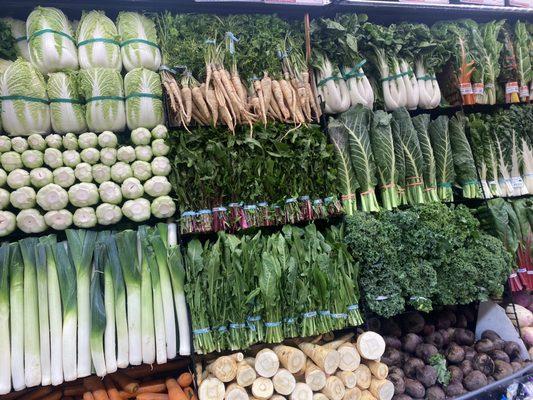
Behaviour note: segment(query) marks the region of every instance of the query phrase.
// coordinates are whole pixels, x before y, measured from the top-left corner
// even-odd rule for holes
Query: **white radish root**
[[[270,378],[275,375],[279,368],[279,360],[277,355],[270,349],[266,348],[258,352],[255,358],[255,369],[259,375],[266,378]]]
[[[326,395],[330,400],[340,400],[344,397],[345,391],[345,387],[342,381],[338,377],[334,376],[329,376],[326,381],[326,386],[322,389],[322,393]]]
[[[237,384],[243,387],[247,387],[251,385],[255,379],[256,379],[257,375],[253,367],[249,365],[246,361],[240,361],[237,366],[236,380]]]
[[[272,379],[273,385],[276,392],[282,395],[288,395],[292,393],[295,388],[296,384],[295,376],[286,369],[282,368],[277,372]]]
[[[367,361],[366,364],[374,377],[381,380],[386,378],[388,374],[388,366],[385,364],[378,361]]]
[[[360,400],[362,393],[360,389],[356,387],[355,388],[347,389],[343,398],[343,400]]]
[[[307,384],[303,383],[297,383],[295,388],[293,392],[292,392],[290,396],[290,400],[312,400],[313,398],[313,393],[311,389]]]
[[[298,345],[302,351],[319,367],[327,374],[333,374],[338,367],[340,362],[340,356],[337,351],[332,349],[328,349],[318,345],[310,343],[302,343]]]
[[[282,366],[286,369],[293,374],[296,373],[304,368],[306,361],[306,356],[301,350],[290,346],[280,345],[273,348],[273,350],[277,355]]]
[[[252,393],[256,398],[261,399],[268,399],[272,396],[273,392],[273,384],[271,380],[263,377],[258,377],[252,385]]]
[[[369,389],[373,396],[379,400],[391,400],[394,395],[394,386],[391,382],[387,380],[383,380],[373,379],[370,385],[370,389]]]
[[[353,371],[359,367],[361,360],[361,358],[354,344],[350,343],[344,343],[336,350],[340,353],[340,358],[339,369],[346,371]]]
[[[350,389],[356,387],[357,381],[357,379],[355,373],[351,371],[337,371],[335,375],[336,376],[342,381],[345,387]]]
[[[357,387],[364,390],[369,388],[370,386],[371,380],[372,378],[370,369],[365,365],[361,364],[354,372],[356,376],[356,381]]]
[[[381,335],[374,332],[369,331],[365,332],[358,336],[356,345],[360,356],[366,359],[371,360],[376,360],[380,358],[383,354],[385,350],[385,342]]]
[[[217,378],[209,377],[203,381],[200,385],[198,390],[199,400],[223,400],[225,393],[225,388],[223,383]]]
[[[322,370],[317,366],[310,360],[308,360],[306,365],[305,374],[305,381],[313,391],[317,391],[322,390],[326,383],[326,375],[323,370]]]
[[[235,379],[237,371],[237,364],[234,358],[230,356],[222,356],[218,358],[206,368],[208,372],[213,374],[216,378],[225,383],[230,382]]]
[[[228,400],[248,400],[249,398],[248,394],[245,389],[237,384],[232,384],[227,387],[225,395],[225,399]]]

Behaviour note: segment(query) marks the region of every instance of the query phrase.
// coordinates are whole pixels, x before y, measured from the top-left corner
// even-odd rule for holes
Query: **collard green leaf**
[[[436,177],[437,185],[450,185],[453,183],[455,175],[454,170],[454,164],[448,126],[448,116],[439,116],[438,118],[430,122],[428,130],[435,157]]]
[[[417,134],[418,139],[423,158],[423,163],[424,167],[423,172],[424,182],[426,187],[436,187],[436,166],[435,159],[429,136],[428,130],[430,121],[430,114],[422,114],[412,118],[412,122]]]

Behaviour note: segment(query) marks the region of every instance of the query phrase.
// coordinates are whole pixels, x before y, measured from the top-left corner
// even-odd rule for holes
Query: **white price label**
[[[482,83],[475,83],[473,86],[473,93],[477,95],[483,95],[484,93],[484,84]]]
[[[520,87],[520,97],[529,97],[529,89],[527,85],[524,85]]]
[[[517,82],[507,82],[505,90],[506,90],[506,94],[519,93],[519,89],[518,84]]]
[[[473,91],[471,83],[461,83],[460,86],[460,91],[461,95],[466,95],[473,94]]]
[[[512,177],[511,180],[511,182],[513,189],[523,189],[521,188],[525,185],[524,184],[522,177]]]

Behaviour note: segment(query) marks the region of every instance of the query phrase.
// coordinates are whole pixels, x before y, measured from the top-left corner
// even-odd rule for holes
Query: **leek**
[[[38,316],[39,326],[40,348],[41,374],[41,385],[46,386],[51,384],[51,365],[50,342],[49,309],[48,298],[47,265],[46,250],[45,246],[39,243],[35,243],[34,249],[37,281],[38,309],[39,311]]]
[[[60,385],[63,381],[62,350],[62,313],[61,298],[56,261],[56,238],[54,234],[40,239],[40,243],[44,245],[46,249],[47,277],[48,287],[49,322],[50,326],[50,347],[51,381],[52,385]]]
[[[117,344],[117,366],[120,368],[124,368],[129,365],[128,354],[128,323],[126,311],[126,290],[120,262],[118,254],[116,241],[114,236],[112,236],[106,241],[107,255],[113,280],[115,315],[116,322]]]
[[[13,389],[17,391],[25,388],[24,365],[24,289],[24,267],[19,246],[16,242],[9,245],[10,253],[10,316],[11,338],[11,369]]]
[[[163,364],[167,362],[167,348],[166,329],[167,321],[164,309],[162,290],[162,285],[158,263],[155,257],[154,251],[152,247],[147,247],[147,252],[146,256],[150,272],[152,284],[153,306],[153,314],[155,338],[156,350],[156,360],[158,364]],[[175,347],[175,336],[174,338],[174,349]],[[170,298],[170,304],[172,304],[171,297]]]
[[[19,241],[21,251],[24,265],[24,280],[23,284],[24,290],[24,359],[25,381],[27,387],[38,386],[41,382],[41,368],[40,353],[39,330],[39,308],[38,303],[40,300],[38,297],[37,278],[35,254],[35,247],[38,239],[33,238],[27,238]]]
[[[104,281],[104,298],[106,322],[104,336],[105,360],[106,370],[108,374],[117,371],[116,343],[115,316],[115,294],[111,261],[108,256],[108,250],[107,245],[102,244],[102,257],[101,261],[103,265]]]
[[[71,263],[75,266],[76,273],[77,295],[78,321],[78,378],[85,377],[91,375],[91,365],[90,342],[89,336],[90,328],[90,285],[92,265],[92,259],[97,235],[96,232],[85,230],[76,230],[68,229],[66,233]]]
[[[145,364],[152,364],[155,362],[155,342],[154,321],[151,272],[150,273],[149,257],[153,257],[153,251],[146,244],[147,226],[141,226],[138,231],[138,245],[140,250],[141,268],[141,296],[142,300],[141,309],[142,352],[142,359]]]
[[[56,262],[59,280],[61,297],[63,308],[62,354],[63,368],[65,382],[72,381],[77,378],[77,368],[76,364],[77,356],[77,345],[76,338],[77,316],[78,312],[77,307],[77,298],[76,275],[74,268],[69,259],[68,253],[66,249],[66,243],[56,243]]]
[[[101,286],[100,277],[103,272],[103,266],[105,263],[105,247],[100,243],[96,246],[94,260],[95,270],[91,278],[90,291],[91,330],[90,333],[90,348],[93,364],[97,375],[101,377],[106,376],[106,362],[104,352],[104,331],[106,327],[106,311]]]
[[[131,230],[127,230],[121,232],[116,235],[116,243],[121,266],[126,286],[128,327],[129,347],[129,363],[132,365],[140,365],[142,360],[141,313],[141,276],[139,262],[137,255],[137,244],[136,233]]]
[[[10,347],[10,329],[9,322],[10,314],[9,283],[9,269],[10,265],[9,260],[9,245],[5,243],[0,248],[0,364],[3,368],[0,368],[0,395],[6,394],[10,392],[11,388]]]

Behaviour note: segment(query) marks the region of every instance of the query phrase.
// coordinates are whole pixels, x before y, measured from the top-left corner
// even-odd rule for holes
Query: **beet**
[[[463,374],[462,369],[457,366],[452,365],[447,368],[450,373],[450,382],[462,382],[463,378]]]
[[[404,371],[400,367],[394,366],[393,366],[389,368],[389,375],[397,375],[403,378],[405,375]]]
[[[388,366],[398,366],[402,365],[402,353],[394,348],[390,347],[387,347],[382,357],[381,358],[381,362],[382,362]]]
[[[494,346],[491,340],[489,339],[481,339],[475,344],[475,348],[477,352],[482,353],[487,353],[493,350],[494,350]]]
[[[434,345],[437,349],[439,349],[443,347],[444,341],[442,336],[439,332],[435,332],[425,337],[424,340],[426,343]]]
[[[413,400],[413,398],[409,396],[404,394],[399,394],[401,395],[396,395],[391,399],[394,400]]]
[[[487,385],[487,379],[485,375],[481,371],[475,370],[471,372],[464,378],[463,383],[465,388],[469,391],[473,391],[478,389]]]
[[[423,368],[425,364],[424,363],[421,359],[415,358],[413,357],[406,361],[403,367],[403,371],[404,371],[406,377],[413,379],[417,378],[416,377],[416,372],[418,368]]]
[[[382,333],[388,336],[392,336],[400,338],[402,335],[402,331],[399,325],[396,321],[395,321],[391,319],[384,321],[382,324]]]
[[[463,376],[465,376],[469,374],[473,369],[472,361],[468,360],[463,360],[459,365],[463,373]]]
[[[457,328],[456,330],[455,328],[454,340],[460,345],[466,345],[470,346],[474,344],[475,338],[475,336],[473,332],[462,328]]]
[[[463,349],[465,353],[465,360],[473,360],[477,353],[473,347],[467,346],[463,346]]]
[[[462,347],[452,342],[446,351],[446,357],[449,362],[453,364],[458,364],[463,361],[465,357],[465,353]]]
[[[451,339],[450,335],[447,330],[442,329],[437,332],[441,335],[443,341],[442,346],[444,347],[448,345],[451,341]]]
[[[415,353],[416,350],[419,345],[423,342],[422,338],[418,335],[414,333],[409,333],[409,334],[402,338],[402,350],[408,353]]]
[[[402,344],[399,338],[392,336],[384,336],[383,338],[386,344],[386,346],[391,347],[400,351]]]
[[[494,370],[493,377],[497,380],[503,379],[513,374],[513,368],[511,364],[500,360],[496,360],[494,363]]]
[[[420,313],[416,312],[411,312],[413,313],[409,313],[402,318],[402,327],[404,332],[411,333],[420,333],[424,329],[425,323],[425,319]]]
[[[465,390],[461,382],[454,382],[454,383],[450,383],[447,387],[446,385],[445,391],[446,395],[451,398],[461,395],[465,393]]]
[[[455,324],[457,320],[455,313],[454,313],[450,310],[444,310],[438,314],[436,324],[437,329],[446,329],[452,326],[455,326]]]
[[[420,399],[424,398],[425,394],[425,389],[423,385],[419,382],[415,380],[410,379],[406,378],[408,379],[405,379],[405,393],[416,399]]]
[[[453,341],[455,337],[455,334],[456,328],[452,328],[454,327],[446,329],[447,334],[448,332],[449,340],[452,341]]]
[[[421,383],[427,388],[432,386],[436,384],[437,378],[437,372],[435,368],[433,366],[425,365],[424,367],[417,369],[416,375],[416,379]]]
[[[394,387],[394,393],[395,395],[399,394],[403,394],[405,391],[405,383],[404,379],[400,376],[396,374],[389,374],[387,378],[387,379],[393,383]]]
[[[507,363],[510,363],[510,359],[508,355],[504,351],[500,350],[494,350],[488,353],[488,354],[492,359],[494,361],[498,360],[503,361]]]
[[[485,330],[481,335],[481,339],[488,339],[492,341],[499,340],[497,339],[501,340],[501,338],[495,331],[491,330]]]
[[[493,383],[496,379],[492,376],[487,376],[487,384]]]
[[[519,357],[520,357],[520,349],[518,345],[515,342],[511,341],[506,341],[504,347],[504,351],[507,353],[511,360],[513,360]]]
[[[472,323],[476,321],[476,315],[472,309],[470,308],[464,308],[461,313],[463,314],[466,319],[468,323]]]
[[[428,325],[425,325],[423,330],[421,334],[424,336],[428,336],[434,333],[435,331],[435,326],[430,324],[426,324]]]
[[[482,353],[478,353],[474,358],[472,361],[472,365],[474,369],[480,371],[485,375],[491,375],[494,371],[494,361],[486,354]]]
[[[435,346],[430,344],[424,343],[425,344],[420,344],[417,348],[415,352],[415,355],[419,358],[421,358],[425,363],[429,363],[429,359],[434,355],[439,354],[438,350]]]
[[[513,370],[513,374],[514,372],[518,372],[522,367],[522,364],[520,362],[514,361],[510,363],[510,364]]]
[[[426,390],[426,395],[425,399],[428,400],[445,400],[446,396],[444,391],[443,390],[443,389],[438,386],[432,386]]]
[[[468,324],[468,322],[466,318],[463,314],[459,314],[458,316],[457,314],[457,320],[455,324],[455,327],[458,328],[467,328]]]
[[[493,341],[493,346],[494,350],[504,350],[505,342],[504,340],[500,339],[491,339],[492,343]]]

